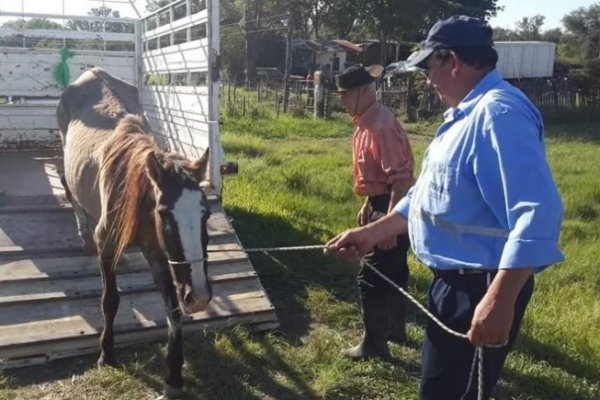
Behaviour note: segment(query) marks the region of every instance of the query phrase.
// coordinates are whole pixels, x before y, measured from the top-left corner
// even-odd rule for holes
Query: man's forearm
[[[390,200],[388,208],[388,213],[392,212],[395,206],[407,193],[410,188],[414,184],[414,180],[412,177],[407,179],[399,179],[393,182],[390,188]]]
[[[488,289],[486,296],[491,296],[498,302],[513,305],[516,301],[516,299],[528,278],[534,273],[534,268],[520,268],[518,269],[500,269],[491,283]]]
[[[381,218],[365,226],[363,229],[369,233],[376,243],[380,242],[391,237],[407,233],[408,229],[407,220],[400,214],[394,211]]]

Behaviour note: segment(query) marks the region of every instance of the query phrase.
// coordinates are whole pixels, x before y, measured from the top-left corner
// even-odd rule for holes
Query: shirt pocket
[[[428,175],[427,186],[422,198],[422,209],[426,212],[432,215],[448,214],[452,197],[456,195],[456,180],[458,175],[456,167],[440,164],[435,164],[428,167]]]

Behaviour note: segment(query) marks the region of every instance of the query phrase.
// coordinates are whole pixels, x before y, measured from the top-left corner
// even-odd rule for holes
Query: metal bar
[[[130,18],[105,18],[88,16],[74,15],[48,14],[29,13],[21,12],[14,12],[0,11],[0,17],[5,16],[11,17],[32,18],[62,19],[66,19],[83,20],[99,22],[104,21],[108,22],[127,23],[135,23],[138,19]]]

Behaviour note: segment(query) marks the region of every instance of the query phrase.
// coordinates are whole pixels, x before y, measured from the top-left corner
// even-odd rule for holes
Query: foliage
[[[63,29],[61,25],[57,23],[44,18],[33,18],[29,19],[21,19],[13,20],[5,22],[2,26],[4,27],[18,29],[39,29],[54,30],[58,30]]]
[[[18,30],[24,29],[25,30],[58,30],[62,29],[62,25],[44,18],[32,18],[30,19],[24,19],[10,20],[1,25],[2,27],[11,28]],[[24,42],[23,36],[18,34],[6,37],[0,37],[0,46],[7,46],[9,47],[22,46]],[[40,38],[27,38],[25,44],[26,47],[38,48],[51,47],[53,46],[53,41],[48,39]]]
[[[600,56],[600,3],[596,3],[586,8],[582,7],[566,15],[562,20],[567,32],[573,36],[575,40],[572,44],[577,46],[583,59],[587,59]]]
[[[541,15],[535,15],[531,17],[524,17],[516,23],[516,30],[518,37],[522,40],[529,40],[536,41],[540,40],[542,36],[541,32],[541,28],[545,21],[545,17]]]
[[[222,20],[227,22],[227,26],[237,23],[241,32],[231,32],[228,28],[223,39],[223,47],[228,49],[226,62],[222,63],[227,70],[238,72],[240,63],[239,57],[243,54],[247,80],[254,81],[256,64],[257,44],[271,34],[282,37],[286,34],[281,22],[288,18],[294,38],[322,38],[345,39],[355,37],[360,41],[377,38],[385,42],[391,39],[399,41],[422,41],[428,27],[438,18],[461,13],[484,17],[494,16],[499,8],[496,0],[446,0],[440,1],[410,0],[352,0],[289,0],[284,2],[273,0],[227,0],[221,2]],[[243,43],[236,36],[242,32]]]
[[[171,3],[174,0],[146,0],[146,11],[152,12],[157,10]]]

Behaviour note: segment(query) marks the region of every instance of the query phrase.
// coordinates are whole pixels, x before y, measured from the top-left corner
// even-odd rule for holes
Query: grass
[[[417,399],[420,370],[420,346],[425,318],[412,307],[409,319],[410,344],[390,347],[397,361],[392,364],[375,361],[354,364],[340,357],[341,350],[357,341],[361,331],[354,279],[357,268],[314,252],[258,254],[250,256],[277,311],[282,328],[258,335],[240,327],[186,338],[185,399],[254,399],[259,400],[350,399],[354,400]],[[560,243],[568,260],[538,275],[536,290],[515,349],[507,361],[505,374],[496,394],[496,399],[593,400],[600,399],[600,248],[600,175],[597,171],[600,154],[600,124],[549,125],[547,153],[567,209]],[[222,140],[228,160],[239,161],[240,175],[224,178],[224,204],[243,243],[249,247],[321,244],[339,231],[353,225],[361,200],[351,192],[350,122],[342,116],[329,121],[264,116],[260,118],[223,118]],[[165,360],[163,343],[132,347],[120,353],[120,368],[97,370],[93,355],[55,362],[46,366],[0,372],[0,399],[149,399],[157,397],[162,387],[161,368]],[[416,160],[420,160],[436,123],[407,125]],[[411,256],[410,291],[424,302],[430,274]]]

